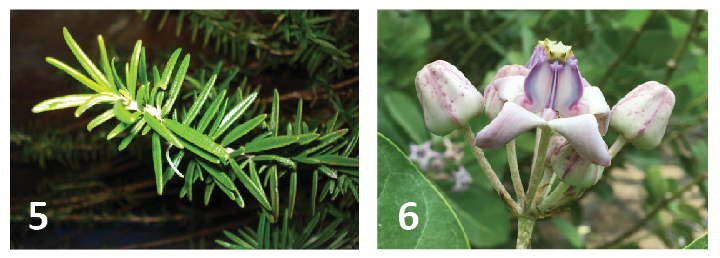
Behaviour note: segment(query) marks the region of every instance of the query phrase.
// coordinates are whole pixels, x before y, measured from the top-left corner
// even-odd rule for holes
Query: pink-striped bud
[[[675,97],[672,91],[666,86],[654,81],[650,81],[637,87],[620,100],[612,109],[610,124],[613,129],[623,134],[625,138],[638,148],[644,150],[654,149],[660,142],[664,134],[670,116],[675,103]]]

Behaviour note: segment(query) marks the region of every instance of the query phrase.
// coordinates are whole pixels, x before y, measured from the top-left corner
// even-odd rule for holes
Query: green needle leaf
[[[145,103],[146,91],[146,85],[141,85],[141,86],[138,91],[136,101],[137,101],[137,105],[140,109],[140,107],[144,107]]]
[[[115,84],[114,75],[113,77],[112,71],[109,64],[109,60],[107,55],[105,46],[104,41],[101,35],[98,35],[98,41],[100,49],[101,57],[101,64],[105,74],[107,80],[109,85],[114,92],[119,94],[119,92]]]
[[[277,219],[279,212],[279,201],[278,184],[277,165],[272,165],[269,172],[270,176],[270,190],[271,194],[272,210],[274,215]]]
[[[90,99],[98,94],[82,94],[80,95],[68,95],[51,99],[46,100],[36,105],[32,108],[32,112],[35,113],[66,108],[79,106],[84,104]]]
[[[127,128],[129,127],[129,125],[125,123],[121,122],[107,135],[107,140],[109,140],[113,138],[122,132]]]
[[[124,103],[123,105],[124,100],[120,99],[119,99],[115,102],[114,109],[115,115],[118,119],[124,123],[130,124],[135,123],[136,119],[137,121],[137,116],[132,114],[125,108]]]
[[[255,141],[248,143],[244,146],[245,148],[245,153],[253,153],[281,147],[294,143],[298,140],[298,136],[289,136],[285,136],[271,137],[265,138]]]
[[[142,47],[141,50],[139,67],[138,74],[140,78],[140,84],[143,85],[148,85],[147,76],[146,58],[145,55],[145,47]]]
[[[223,90],[218,95],[207,110],[206,110],[197,127],[196,127],[199,132],[204,132],[205,128],[206,129],[210,122],[217,112],[219,107],[223,101],[224,98],[227,91]]]
[[[335,155],[322,155],[320,156],[316,156],[311,158],[323,164],[338,166],[345,166],[358,167],[359,165],[359,160],[354,158],[349,158],[341,156]]]
[[[170,78],[176,62],[180,54],[182,49],[178,48],[171,56],[171,57],[168,61],[162,74],[161,81],[156,83],[161,89],[166,90],[168,85],[170,81]]]
[[[176,75],[170,90],[169,93],[168,99],[165,103],[162,109],[163,116],[168,114],[174,103],[180,91],[181,86],[184,80],[184,78],[188,68],[190,59],[190,55],[188,53],[183,60],[181,65]]]
[[[183,138],[203,149],[217,156],[224,162],[229,158],[228,152],[221,146],[205,135],[187,126],[170,119],[165,119],[164,124],[169,129]]]
[[[220,164],[220,160],[214,155],[200,148],[189,142],[182,137],[178,137],[180,138],[177,138],[185,147],[187,149],[199,156],[212,163],[219,164]]]
[[[140,131],[146,123],[146,122],[144,118],[140,118],[140,120],[135,124],[131,130],[130,134],[124,138],[118,148],[119,152],[120,151],[124,150],[127,146]]]
[[[292,168],[296,168],[296,165],[292,160],[282,157],[275,155],[261,155],[253,157],[253,161],[275,161],[283,165],[288,166]]]
[[[140,62],[140,58],[142,47],[142,41],[138,40],[133,51],[133,53],[131,57],[130,69],[129,80],[127,81],[128,85],[128,87],[130,87],[132,93],[134,92],[137,85],[136,82],[137,82],[138,68]]]
[[[274,95],[272,104],[272,108],[270,122],[269,128],[272,133],[272,135],[276,136],[278,135],[279,121],[279,95],[277,89],[274,90]]]
[[[154,130],[164,138],[171,144],[183,150],[184,146],[184,145],[180,143],[170,130],[169,130],[160,122],[146,111],[144,111],[144,116],[147,121],[148,125],[150,125],[153,129]]]
[[[157,132],[152,134],[152,153],[154,164],[154,168],[156,180],[157,188],[157,193],[161,196],[163,191],[162,168],[162,152],[160,138],[159,134]]]
[[[67,65],[53,58],[47,56],[46,60],[47,62],[65,72],[70,75],[77,80],[85,85],[89,88],[99,93],[107,92],[111,91],[103,86],[99,85],[78,71]]]
[[[236,162],[232,159],[230,159],[230,164],[235,173],[238,177],[241,182],[251,193],[260,203],[264,209],[268,210],[272,209],[263,190],[259,185],[255,185],[251,180],[241,169]]]
[[[296,135],[300,135],[302,131],[302,110],[303,102],[301,98],[298,102],[297,112],[295,126],[296,131],[295,133]]]
[[[236,191],[237,190],[231,179],[216,165],[214,165],[203,160],[197,160],[202,167],[214,178],[215,182],[218,182],[220,186],[225,188],[230,191]],[[235,200],[234,194],[231,192],[227,194],[233,200]]]
[[[268,114],[261,114],[237,127],[236,127],[224,137],[221,143],[221,146],[227,146],[231,143],[243,136],[263,122],[267,115]]]
[[[85,54],[73,39],[67,29],[68,28],[63,27],[63,34],[66,42],[69,47],[84,68],[90,75],[97,84],[105,91],[110,91],[110,87],[107,80],[91,61]]]
[[[109,95],[101,94],[97,94],[92,98],[91,98],[84,104],[80,106],[76,109],[75,116],[78,117],[83,113],[96,104],[103,102],[111,102],[116,99],[115,98],[115,97]]]
[[[123,89],[125,91],[127,91],[126,87],[123,85],[122,81],[118,75],[118,74],[115,67],[115,60],[113,57],[112,62],[111,69],[114,77],[118,87],[119,87],[118,91],[122,93]],[[129,94],[122,94],[129,98],[130,97]]]
[[[311,204],[311,209],[313,214],[315,214],[315,205],[317,198],[318,178],[318,170],[315,170],[313,173],[312,185]]]
[[[231,110],[225,116],[222,121],[218,129],[214,133],[212,137],[214,140],[218,137],[228,129],[233,122],[239,118],[255,99],[257,97],[257,93],[253,93],[246,98]]]
[[[294,207],[296,202],[297,188],[297,171],[293,171],[291,174],[289,196],[289,217],[292,218],[293,210],[294,212]],[[286,208],[286,218],[288,215],[288,211]]]
[[[307,134],[302,134],[298,135],[298,140],[296,143],[300,145],[304,145],[309,143],[313,141],[319,137],[319,134],[315,133],[305,133]]]
[[[300,155],[306,155],[316,151],[338,140],[339,139],[341,139],[344,134],[347,133],[348,129],[341,129],[326,135],[317,139],[320,143],[320,144],[312,148],[306,150],[300,153]]]
[[[195,101],[187,115],[184,116],[183,125],[190,125],[199,112],[201,108],[205,102],[209,94],[212,89],[216,79],[216,75],[213,75],[208,82],[200,95]]]
[[[89,131],[110,119],[114,117],[114,110],[112,109],[108,109],[103,113],[92,120],[91,121],[87,126],[88,131]]]

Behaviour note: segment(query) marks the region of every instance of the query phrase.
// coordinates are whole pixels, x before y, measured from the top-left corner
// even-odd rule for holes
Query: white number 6
[[[41,219],[41,224],[38,226],[34,226],[30,223],[29,227],[34,230],[40,230],[46,227],[47,223],[47,218],[45,214],[35,212],[35,207],[38,206],[46,206],[46,202],[31,202],[30,213],[31,218],[33,217],[37,217]]]
[[[409,206],[415,207],[418,205],[414,202],[408,202],[403,205],[400,210],[399,214],[399,218],[400,226],[405,230],[411,230],[413,229],[417,226],[418,222],[418,218],[416,214],[412,212],[410,212],[404,213],[405,209]],[[405,220],[404,218],[409,216],[412,217],[412,223],[410,226],[406,225]]]

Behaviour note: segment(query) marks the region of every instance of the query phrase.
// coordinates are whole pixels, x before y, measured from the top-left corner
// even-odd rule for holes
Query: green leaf
[[[183,60],[181,65],[176,75],[172,85],[169,92],[168,99],[165,103],[162,109],[162,116],[167,115],[170,111],[180,91],[181,86],[184,80],[185,75],[189,66],[190,56],[188,53]]]
[[[136,44],[131,57],[131,61],[129,69],[128,86],[131,96],[137,96],[136,91],[137,83],[137,78],[138,68],[142,46],[142,41],[138,40]]]
[[[338,140],[339,139],[341,139],[344,134],[347,133],[348,129],[341,129],[326,135],[317,139],[317,140],[321,143],[316,146],[312,148],[310,148],[300,153],[299,155],[306,155],[314,152]]]
[[[323,164],[338,166],[345,166],[358,167],[359,165],[359,160],[355,158],[348,158],[336,155],[322,155],[320,156],[316,156],[311,158]]]
[[[100,86],[103,91],[111,91],[107,80],[91,61],[85,54],[73,39],[67,29],[68,28],[63,27],[63,34],[66,42],[69,47],[78,60],[84,68],[90,75],[96,83]]]
[[[701,237],[695,240],[684,248],[685,249],[709,249],[708,232]]]
[[[217,112],[219,107],[223,101],[226,93],[225,89],[218,94],[218,95],[215,99],[211,104],[209,108],[205,111],[203,116],[198,124],[198,126],[196,127],[198,131],[202,133],[206,128],[209,124],[209,123],[215,115]]]
[[[145,47],[142,47],[141,50],[139,67],[138,68],[138,74],[140,78],[140,84],[143,85],[148,85],[147,76],[146,56],[145,55]]]
[[[289,216],[291,219],[293,214],[295,203],[296,203],[297,189],[297,171],[293,171],[291,174],[289,190],[289,196],[288,200],[289,202],[288,206],[289,210]],[[286,208],[286,218],[284,219],[287,219],[287,215],[288,211]]]
[[[114,110],[112,109],[108,109],[103,113],[92,120],[90,122],[87,126],[88,131],[89,131],[110,119],[114,117]]]
[[[552,222],[565,237],[565,238],[569,240],[571,245],[576,248],[582,248],[584,245],[582,240],[576,228],[564,219],[557,216],[554,216],[551,218]]]
[[[277,219],[279,212],[279,201],[278,184],[278,180],[277,165],[274,165],[270,167],[270,171],[266,172],[269,174],[270,178],[270,189],[271,189],[270,193],[270,197],[272,208],[273,214]]]
[[[216,75],[213,75],[207,83],[205,87],[188,112],[188,114],[184,116],[183,124],[189,126],[197,115],[205,102],[209,94],[212,89],[216,79]]]
[[[280,164],[294,168],[296,166],[294,162],[289,159],[275,155],[260,155],[253,157],[253,161],[276,161]]]
[[[503,244],[511,239],[511,229],[510,220],[497,218],[508,218],[510,212],[506,207],[493,189],[486,189],[476,185],[472,185],[465,191],[461,191],[453,192],[454,182],[444,181],[437,181],[436,186],[441,191],[452,210],[456,213],[471,246],[478,248],[488,248]]]
[[[111,131],[107,136],[107,140],[109,140],[113,138],[125,130],[129,125],[121,122],[113,129]]]
[[[245,148],[245,153],[253,153],[282,147],[293,143],[298,140],[298,136],[285,135],[287,136],[281,136],[264,138],[259,140],[248,143],[244,146]]]
[[[156,82],[156,85],[160,87],[161,89],[166,90],[168,85],[170,81],[170,78],[176,62],[180,54],[182,49],[178,48],[171,56],[171,57],[168,61],[162,74],[160,82]]]
[[[163,191],[162,170],[163,172],[162,165],[162,151],[159,133],[155,132],[152,136],[152,153],[154,164],[155,178],[156,176],[157,193],[161,196]]]
[[[114,111],[115,115],[118,119],[124,123],[129,124],[135,123],[137,120],[139,116],[136,114],[131,114],[129,110],[126,108],[124,104],[123,105],[124,100],[120,99],[118,99],[115,103],[114,107]]]
[[[178,135],[201,148],[217,156],[224,162],[228,159],[229,155],[226,150],[207,136],[187,126],[170,119],[165,119],[163,124],[169,129]]]
[[[231,143],[243,136],[263,122],[267,115],[268,114],[261,114],[237,127],[236,127],[225,136],[221,142],[221,146],[227,146]]]
[[[82,94],[80,95],[68,95],[47,100],[44,101],[36,105],[32,108],[32,112],[37,113],[47,111],[79,106],[84,104],[91,98],[98,94]]]
[[[270,120],[269,129],[272,133],[272,135],[276,136],[278,135],[279,121],[279,95],[277,89],[274,89],[274,93],[273,98],[272,107]]]
[[[222,162],[215,155],[205,150],[200,148],[184,139],[183,137],[179,137],[177,138],[185,148],[189,150],[205,160],[215,164],[219,164]]]
[[[147,121],[148,125],[150,125],[153,129],[154,130],[164,138],[171,144],[181,149],[185,148],[184,147],[177,139],[170,130],[169,130],[161,123],[154,117],[151,115],[146,111],[144,111],[144,116]]]
[[[268,210],[273,210],[269,203],[263,189],[259,185],[255,185],[251,180],[241,169],[236,162],[232,159],[230,159],[230,164],[233,170],[241,182],[251,193],[260,203],[263,207]]]
[[[103,87],[104,86],[99,85],[78,71],[67,65],[51,57],[47,57],[46,60],[47,62],[65,72],[70,75],[77,80],[85,85],[89,88],[99,93],[107,92],[111,91]]]
[[[428,249],[437,248],[446,249],[469,248],[468,240],[462,227],[457,217],[443,197],[437,190],[417,169],[399,148],[386,138],[378,133],[377,141],[378,147],[378,197],[377,201],[378,209],[378,220],[377,231],[378,233],[378,249],[408,249],[415,248]],[[414,212],[418,218],[418,225],[413,230],[404,230],[399,224],[400,207],[409,202],[415,202],[417,207],[408,206],[404,212]],[[411,225],[411,216],[405,216],[405,225]]]
[[[197,162],[213,177],[215,181],[221,183],[219,184],[231,191],[235,191],[237,190],[231,179],[222,171],[222,168],[217,165],[209,163],[204,160],[197,159]],[[228,194],[231,195],[233,194]]]
[[[140,131],[146,123],[145,119],[144,118],[140,118],[140,120],[136,123],[135,124],[131,130],[130,134],[124,138],[118,148],[119,152],[120,151],[124,150],[127,146],[134,138]]]
[[[239,118],[255,99],[257,97],[257,93],[253,93],[246,98],[241,102],[237,104],[234,108],[227,113],[220,124],[219,128],[213,133],[212,139],[216,139],[229,128],[232,123]]]
[[[296,132],[295,133],[296,135],[300,135],[302,131],[302,107],[303,101],[301,98],[298,102],[297,113],[296,117],[295,128]]]
[[[313,141],[319,137],[319,134],[315,133],[307,133],[305,134],[300,134],[296,136],[298,136],[298,140],[296,143],[296,144],[303,145],[307,144]]]
[[[104,41],[101,35],[98,35],[98,41],[100,49],[101,61],[102,67],[104,71],[107,80],[111,88],[114,92],[119,93],[117,88],[115,85],[114,77],[112,73],[112,71],[109,64],[109,60],[107,55],[105,46]]]
[[[410,138],[414,142],[417,144],[421,144],[430,138],[429,132],[425,128],[425,124],[423,114],[418,101],[416,98],[412,98],[404,93],[395,91],[389,93],[384,97],[385,103],[391,116],[400,126]]]

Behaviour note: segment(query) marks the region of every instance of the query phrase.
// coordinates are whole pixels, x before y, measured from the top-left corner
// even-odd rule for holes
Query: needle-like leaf
[[[216,75],[213,75],[208,82],[198,98],[195,101],[187,115],[184,116],[183,125],[190,125],[198,113],[205,102],[208,96],[212,89],[216,79]]]
[[[93,79],[103,90],[108,92],[110,91],[110,87],[107,80],[92,62],[85,54],[82,50],[73,39],[69,32],[68,32],[67,28],[63,27],[63,33],[65,40],[67,44],[71,50],[83,67],[90,75]]]
[[[87,130],[89,131],[110,119],[114,117],[114,110],[112,109],[108,109],[103,113],[92,120],[91,121],[87,126]]]
[[[259,152],[276,148],[279,148],[293,143],[298,140],[298,136],[285,135],[287,136],[281,136],[264,138],[256,141],[251,142],[245,145],[245,153],[252,153]]]
[[[220,106],[224,99],[226,92],[225,90],[222,90],[211,104],[209,108],[205,111],[197,127],[196,127],[198,131],[202,133],[206,129],[210,122],[217,112]]]
[[[230,164],[232,168],[242,183],[260,203],[266,210],[273,210],[269,203],[263,189],[259,185],[255,185],[251,180],[240,168],[236,162],[232,159],[230,159]]]
[[[239,118],[255,99],[258,95],[255,93],[249,96],[241,102],[237,104],[234,108],[227,113],[223,119],[218,129],[213,134],[212,138],[215,139],[227,130],[233,122]]]
[[[169,129],[178,135],[201,148],[217,156],[224,162],[228,159],[229,155],[227,151],[207,136],[187,126],[170,119],[165,119],[164,124]]]
[[[180,54],[182,49],[178,48],[171,56],[166,65],[163,71],[161,79],[159,82],[156,82],[156,85],[160,87],[161,89],[166,90],[168,85],[170,81],[170,78],[176,62]]]
[[[160,138],[159,134],[156,131],[152,136],[152,153],[154,164],[154,168],[156,180],[157,188],[157,193],[161,196],[163,191],[162,170],[162,152]]]
[[[32,113],[38,113],[53,110],[79,106],[84,104],[91,98],[98,94],[82,94],[80,95],[68,95],[47,100],[44,101],[36,105],[32,108]]]
[[[85,85],[89,88],[99,93],[108,92],[110,90],[105,88],[105,87],[98,84],[84,75],[78,71],[67,65],[51,57],[47,57],[46,60],[47,62],[65,72],[70,75],[77,80]]]
[[[180,91],[181,86],[184,80],[184,78],[188,68],[190,59],[190,55],[188,53],[183,60],[181,65],[176,75],[172,85],[169,92],[168,99],[163,106],[162,111],[163,116],[168,114],[174,103]]]
[[[231,143],[243,136],[263,122],[267,115],[265,114],[261,114],[237,127],[236,127],[226,135],[223,139],[221,143],[222,146],[227,146]]]
[[[163,124],[150,114],[146,111],[144,111],[144,116],[147,121],[148,125],[150,125],[153,129],[170,143],[175,146],[183,150],[184,146],[184,145],[180,143],[170,130],[167,129]]]

